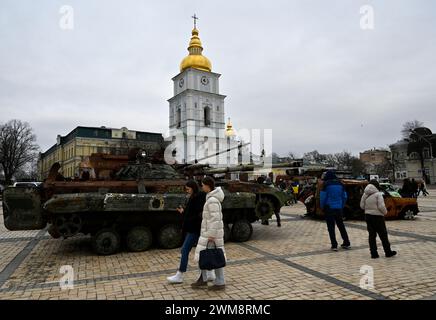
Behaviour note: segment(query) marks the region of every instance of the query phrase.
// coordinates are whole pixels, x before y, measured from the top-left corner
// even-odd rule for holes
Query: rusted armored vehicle
[[[48,231],[53,238],[67,238],[80,234],[91,234],[93,248],[99,254],[107,255],[117,252],[121,247],[125,247],[130,251],[144,251],[150,248],[153,242],[163,248],[176,248],[182,244],[181,223],[181,216],[175,209],[187,200],[184,188],[187,178],[200,178],[205,175],[224,174],[230,172],[254,170],[256,166],[242,166],[226,168],[211,168],[206,165],[197,164],[189,165],[167,165],[160,155],[147,156],[144,152],[140,152],[138,157],[93,154],[86,163],[81,164],[81,176],[76,179],[66,179],[59,173],[60,165],[56,162],[52,167],[48,177],[40,187],[9,187],[4,192],[3,206],[4,224],[8,230],[36,230],[48,227]],[[225,194],[225,199],[222,205],[226,239],[241,242],[249,240],[253,231],[251,224],[257,220],[266,221],[288,201],[288,195],[274,187],[255,183],[218,179],[216,185],[222,187]],[[298,166],[302,164],[296,162],[287,165]]]
[[[368,184],[368,181],[364,180],[346,179],[340,179],[345,187],[348,197],[344,210],[344,217],[348,219],[364,219],[364,212],[360,207],[360,201],[365,188]],[[419,212],[417,200],[418,199],[412,198],[392,197],[388,192],[384,192],[385,205],[388,211],[385,219],[403,219],[412,220]],[[320,206],[320,192],[323,186],[323,181],[318,178],[317,183],[301,191],[298,200],[305,204],[309,216],[324,218],[324,213]]]

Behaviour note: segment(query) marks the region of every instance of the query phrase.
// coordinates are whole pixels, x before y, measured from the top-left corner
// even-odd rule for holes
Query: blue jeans
[[[220,268],[218,269],[214,269],[215,275],[216,277],[214,281],[214,285],[225,285],[224,272],[224,268]],[[207,281],[207,270],[201,270],[201,274],[203,279],[203,281]]]
[[[181,259],[179,269],[180,272],[186,272],[188,263],[189,254],[191,250],[197,242],[200,236],[192,233],[187,233],[183,244],[181,250]]]

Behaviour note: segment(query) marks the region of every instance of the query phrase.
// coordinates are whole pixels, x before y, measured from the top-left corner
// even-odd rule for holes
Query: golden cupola
[[[192,32],[192,36],[188,47],[189,55],[185,57],[182,61],[180,65],[180,73],[189,68],[192,68],[204,71],[211,72],[212,67],[210,60],[206,57],[202,55],[203,48],[199,36],[198,38],[199,33],[198,28],[197,30],[195,26]]]
[[[230,120],[230,118],[228,118],[228,122],[226,126],[225,136],[228,137],[233,137],[235,136],[235,132],[233,128],[233,126]]]

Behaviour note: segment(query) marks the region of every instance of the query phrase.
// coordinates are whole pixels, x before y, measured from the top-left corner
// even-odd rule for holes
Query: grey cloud
[[[78,125],[125,127],[138,130],[166,132],[168,124],[168,105],[166,101],[172,94],[172,77],[177,74],[180,61],[185,56],[192,26],[190,16],[195,12],[200,16],[199,27],[205,55],[212,61],[214,72],[222,73],[221,90],[226,96],[226,117],[231,117],[235,128],[273,128],[274,151],[283,154],[290,150],[300,154],[315,149],[324,152],[337,152],[345,149],[356,153],[368,148],[385,146],[399,139],[402,122],[417,118],[436,131],[435,102],[436,67],[435,63],[436,49],[435,3],[428,1],[366,1],[374,6],[376,27],[375,31],[362,31],[359,27],[361,1],[221,1],[217,2],[193,1],[172,1],[146,2],[138,0],[121,3],[117,1],[72,1],[75,12],[75,31],[60,31],[58,11],[65,1],[5,1],[0,3],[0,122],[15,118],[30,122],[35,129],[40,146],[45,150],[54,143],[57,134],[65,134]]]

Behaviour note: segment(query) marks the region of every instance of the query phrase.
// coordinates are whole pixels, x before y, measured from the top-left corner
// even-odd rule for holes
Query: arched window
[[[210,116],[211,118],[210,106],[209,108],[208,106],[204,108],[204,124],[205,126],[209,126],[211,123],[211,121]]]
[[[176,121],[177,123],[177,128],[180,128],[181,126],[181,111],[180,106],[177,110],[177,117]]]

